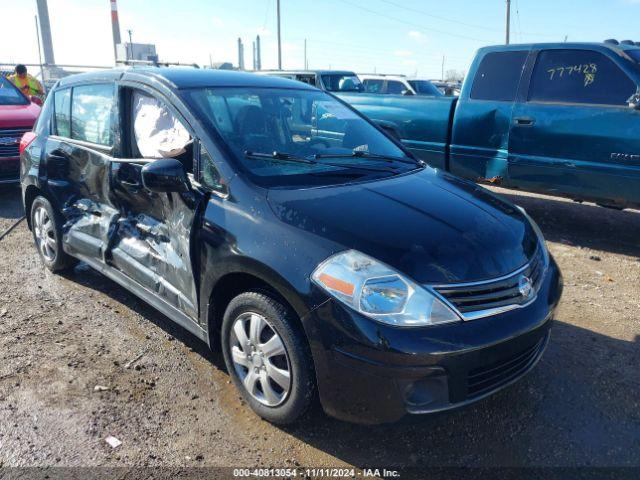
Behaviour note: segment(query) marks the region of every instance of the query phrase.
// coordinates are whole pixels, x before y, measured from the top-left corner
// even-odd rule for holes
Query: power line
[[[523,34],[521,26],[521,19],[519,9],[519,0],[515,0],[516,12],[517,25],[520,39],[521,43],[523,40]]]
[[[269,15],[271,7],[271,0],[267,0],[267,8],[266,8],[264,20],[263,25],[263,30],[265,30],[269,17]]]
[[[444,21],[469,27],[481,29],[494,32],[499,31],[495,28],[472,24],[471,24],[443,17],[429,13],[425,12],[425,11],[399,4],[389,0],[378,0],[387,4],[401,9],[433,18]]]
[[[306,38],[310,44],[320,44],[345,48],[345,47],[349,50],[360,50],[363,52],[355,51],[352,53],[359,55],[371,56],[379,59],[379,53],[387,53],[392,54],[396,51],[392,49],[383,49],[377,48],[373,49],[371,45],[367,45],[321,40],[306,36],[308,37],[292,37],[292,40],[302,41]],[[416,58],[431,58],[438,61],[441,58],[441,54],[426,54],[420,52],[415,55]],[[455,56],[447,55],[447,58],[457,60],[468,60],[470,57]]]
[[[379,16],[388,20],[392,20],[412,27],[422,31],[427,31],[473,41],[478,42],[486,43],[487,41],[483,39],[453,33],[433,28],[425,29],[422,25],[411,22],[374,10],[368,8],[354,3],[348,0],[338,0],[353,7],[367,12],[374,15]]]
[[[482,25],[472,24],[432,14],[422,10],[400,4],[390,0],[379,0],[379,1],[395,7],[401,9],[429,17],[448,22],[468,27],[480,29],[497,33],[501,31],[495,28]],[[532,36],[536,36],[557,37],[554,35],[539,33],[534,33],[522,32],[520,33]]]

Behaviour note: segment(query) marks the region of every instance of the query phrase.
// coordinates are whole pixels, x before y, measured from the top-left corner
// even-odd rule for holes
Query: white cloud
[[[407,33],[407,36],[413,40],[419,43],[423,43],[426,42],[426,36],[422,33],[418,31],[412,30]]]
[[[402,57],[409,57],[413,55],[413,52],[408,50],[397,50],[394,52],[395,56]]]

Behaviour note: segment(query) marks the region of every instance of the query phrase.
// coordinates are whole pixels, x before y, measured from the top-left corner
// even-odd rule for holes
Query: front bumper
[[[396,421],[408,414],[423,414],[456,408],[479,400],[511,384],[532,369],[541,357],[548,340],[551,320],[562,291],[562,282],[559,270],[552,259],[535,302],[524,308],[477,320],[420,328],[397,328],[377,323],[345,307],[337,301],[329,300],[312,312],[304,321],[313,352],[321,403],[327,413],[340,419],[360,423],[383,423]]]
[[[19,183],[20,179],[20,161],[19,157],[0,157],[0,184],[12,184]]]

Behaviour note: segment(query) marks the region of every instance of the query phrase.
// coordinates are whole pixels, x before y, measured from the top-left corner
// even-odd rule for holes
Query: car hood
[[[26,105],[0,105],[0,128],[28,127],[32,127],[40,114],[41,108],[37,105],[33,103]]]
[[[371,256],[408,275],[419,283],[443,283],[477,281],[506,275],[525,265],[532,257],[537,247],[537,238],[530,223],[517,208],[483,188],[453,176],[429,168],[420,172],[367,183],[298,190],[271,190],[268,195],[269,202],[276,216],[282,221],[335,243],[344,249],[355,249]]]

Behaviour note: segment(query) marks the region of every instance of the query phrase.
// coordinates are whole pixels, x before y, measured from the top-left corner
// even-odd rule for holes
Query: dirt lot
[[[499,191],[525,208],[539,223],[564,274],[565,291],[547,352],[536,369],[513,387],[466,409],[390,426],[362,427],[334,421],[317,412],[297,427],[280,429],[258,419],[239,399],[224,370],[222,359],[128,292],[83,265],[65,277],[52,275],[41,266],[24,221],[0,243],[0,466],[62,465],[67,466],[314,466],[586,466],[640,466],[640,212],[622,212],[550,198]],[[0,194],[0,234],[22,215],[18,189],[3,188]],[[104,441],[110,434],[123,442],[115,450]]]

